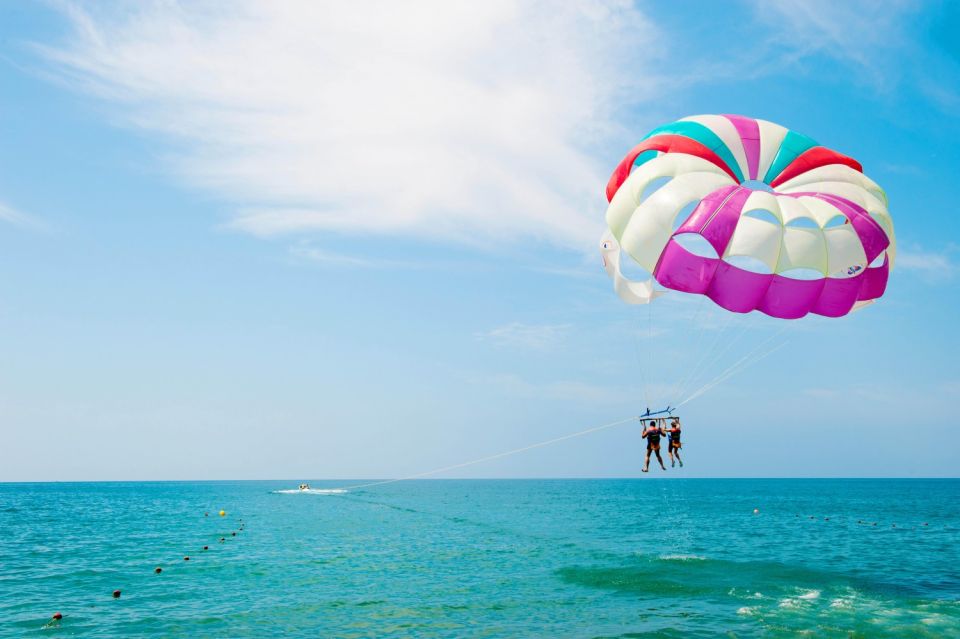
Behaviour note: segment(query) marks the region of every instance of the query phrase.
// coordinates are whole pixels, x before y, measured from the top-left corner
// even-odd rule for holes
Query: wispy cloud
[[[923,167],[917,165],[901,163],[883,162],[878,165],[880,170],[895,174],[913,177],[923,175],[924,171]]]
[[[952,116],[960,102],[960,63],[950,51],[960,13],[953,2],[925,3],[908,0],[892,0],[880,3],[869,0],[807,0],[800,2],[789,0],[754,0],[756,19],[767,29],[769,36],[761,47],[766,52],[758,59],[767,59],[763,73],[775,72],[787,65],[802,65],[811,56],[824,56],[837,61],[850,82],[868,87],[877,94],[895,94],[904,83],[930,100],[931,104]],[[931,46],[930,35],[947,42],[946,47]],[[921,44],[921,34],[926,41]]]
[[[566,247],[591,246],[602,225],[602,201],[597,192],[610,168],[595,161],[584,140],[597,144],[618,128],[619,116],[661,85],[655,59],[664,46],[655,26],[629,2],[554,4],[513,1],[393,3],[250,2],[229,4],[143,2],[124,7],[63,5],[74,30],[60,47],[37,47],[65,81],[110,102],[124,123],[170,140],[173,169],[185,180],[238,205],[233,228],[261,236],[333,231],[512,242],[531,237]]]
[[[908,43],[904,26],[909,15],[919,10],[919,3],[901,0],[879,3],[866,0],[851,0],[840,2],[833,0],[806,0],[802,2],[787,0],[755,0],[755,14],[773,36],[768,41],[774,43],[780,55],[795,61],[814,54],[826,55],[843,63],[856,71],[853,81],[870,84],[877,88],[891,87],[890,63],[902,55]]]
[[[44,224],[34,217],[16,209],[0,201],[0,222],[8,223],[19,227],[37,229],[43,228]]]
[[[901,248],[897,254],[895,268],[915,272],[926,278],[936,280],[951,279],[958,273],[958,265],[952,256],[958,249],[952,245],[940,251],[931,251],[916,247],[905,249]]]
[[[567,324],[544,324],[534,325],[514,322],[477,334],[478,338],[488,340],[501,347],[520,348],[534,350],[548,350],[558,345],[563,338],[569,333],[571,326]]]
[[[296,259],[331,266],[347,268],[375,269],[394,268],[424,268],[425,264],[409,261],[393,260],[363,257],[356,255],[335,252],[307,245],[295,245],[289,249],[289,254]]]
[[[939,386],[938,390],[952,398],[960,397],[960,379],[953,379],[942,382]]]
[[[824,402],[849,407],[860,407],[868,405],[875,409],[880,406],[895,406],[901,408],[915,406],[918,400],[953,400],[960,391],[960,380],[948,380],[939,384],[909,384],[844,382],[831,387],[810,387],[801,391],[802,395]]]
[[[622,400],[622,389],[615,389],[611,387],[570,380],[564,380],[544,382],[533,382],[522,378],[514,374],[499,374],[471,380],[493,386],[501,391],[510,395],[529,399],[544,400],[556,400],[578,402],[609,402]]]

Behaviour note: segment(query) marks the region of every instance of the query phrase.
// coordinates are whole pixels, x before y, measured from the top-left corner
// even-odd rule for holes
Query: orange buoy
[[[52,615],[52,619],[57,621],[62,620],[63,616],[60,612],[56,612]]]

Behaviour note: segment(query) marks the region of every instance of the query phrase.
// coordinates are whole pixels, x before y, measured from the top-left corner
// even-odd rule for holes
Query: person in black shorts
[[[647,439],[647,448],[644,467],[641,472],[648,472],[651,452],[655,453],[657,459],[663,470],[666,470],[660,452],[660,438],[666,434],[662,427],[658,425],[657,420],[650,420],[642,433],[642,438]]]
[[[680,457],[681,441],[681,425],[678,417],[672,417],[669,427],[666,431],[668,438],[668,454],[673,468],[678,461],[682,469],[683,463]]]

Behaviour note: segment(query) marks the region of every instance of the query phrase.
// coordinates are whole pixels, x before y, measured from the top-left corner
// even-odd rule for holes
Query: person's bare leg
[[[679,448],[675,450],[676,458],[679,463],[681,468],[683,467],[683,463],[681,458],[680,455],[680,450]]]
[[[642,472],[648,472],[650,460],[650,450],[648,449],[646,453],[644,466],[642,470]]]
[[[657,459],[663,470],[667,470],[666,469],[664,464],[659,450],[655,451]]]
[[[671,447],[669,450],[668,448],[668,455],[670,459],[671,463],[671,467],[674,467],[675,465],[673,450]]]

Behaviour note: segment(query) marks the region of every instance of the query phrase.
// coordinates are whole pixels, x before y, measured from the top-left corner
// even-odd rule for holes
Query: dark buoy
[[[237,533],[234,530],[232,533],[231,531],[231,536],[236,536]]]
[[[162,573],[162,568],[160,567],[156,567],[155,569],[155,573],[158,574]]]
[[[184,556],[183,560],[185,561],[189,561],[190,559],[190,557],[188,556]]]
[[[114,590],[112,594],[113,598],[117,599],[120,598],[121,594],[121,590],[117,589],[118,590]]]
[[[52,615],[52,619],[58,621],[62,620],[63,616],[60,612],[56,612]]]
[[[824,521],[830,521],[830,518],[828,517],[823,518],[826,520]]]
[[[222,536],[219,540],[220,544],[221,543],[225,542],[225,538],[223,537]]]
[[[209,547],[205,545],[204,547],[203,545],[203,550],[205,551],[209,549]]]

